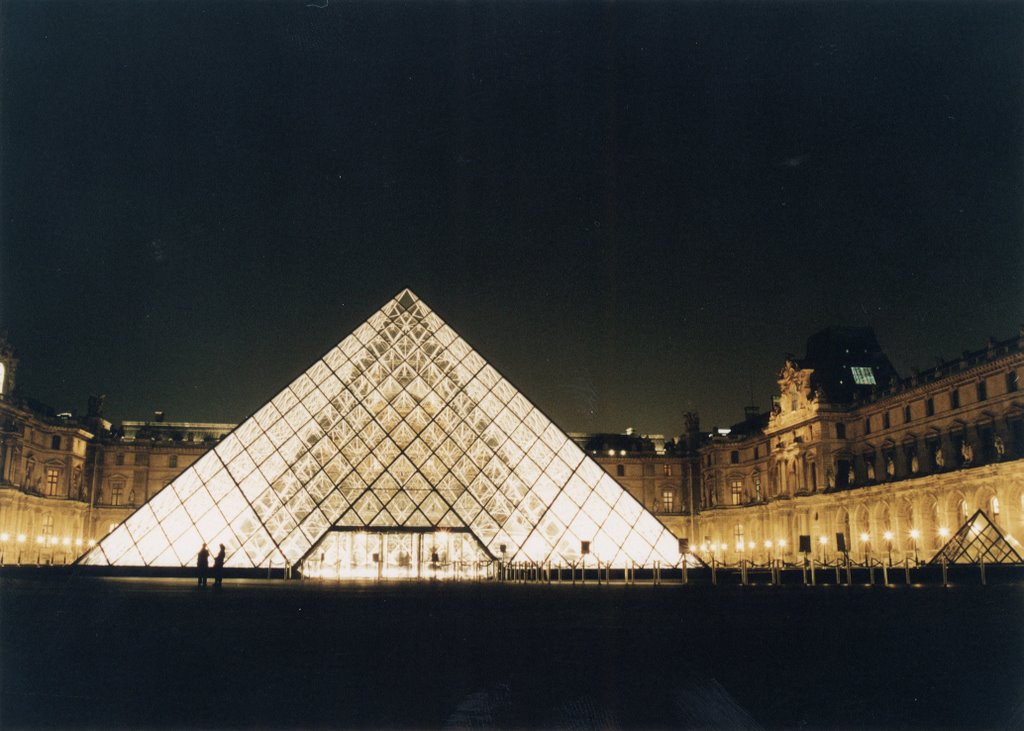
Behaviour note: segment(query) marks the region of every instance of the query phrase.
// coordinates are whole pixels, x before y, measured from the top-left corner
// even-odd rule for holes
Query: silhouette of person
[[[214,584],[215,588],[219,588],[222,584],[224,563],[226,550],[224,544],[219,544],[219,550],[214,559],[214,563],[213,567],[214,571]]]
[[[205,543],[204,543],[197,557],[197,570],[198,584],[199,588],[204,588],[207,584],[207,578],[209,562],[209,552]]]

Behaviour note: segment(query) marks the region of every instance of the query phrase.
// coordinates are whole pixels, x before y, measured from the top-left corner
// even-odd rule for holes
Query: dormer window
[[[858,385],[876,385],[876,381],[872,370],[870,367],[858,366],[852,366],[851,369],[854,383]]]

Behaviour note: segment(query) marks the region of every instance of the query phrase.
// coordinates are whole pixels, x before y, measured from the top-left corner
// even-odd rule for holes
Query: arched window
[[[737,523],[734,528],[734,545],[737,550],[743,550],[744,546],[744,525]]]

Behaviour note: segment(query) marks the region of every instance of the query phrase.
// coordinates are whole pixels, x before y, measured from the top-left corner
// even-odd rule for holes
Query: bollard
[[[909,558],[905,556],[905,583],[908,587],[911,582],[910,577],[909,562]]]
[[[688,567],[685,555],[682,562],[681,578],[681,582],[684,586],[688,584]]]
[[[869,585],[873,586],[874,584],[874,566],[872,565],[873,566],[869,566]]]
[[[888,571],[888,566],[884,563],[882,564],[883,578],[883,582],[884,586],[889,586]]]
[[[811,586],[816,586],[815,562],[812,555],[810,557],[810,568]]]
[[[746,560],[741,558],[740,563],[740,568],[741,586],[748,586],[748,577]]]
[[[712,556],[711,567],[711,575],[712,585],[717,585],[716,561],[714,556]]]
[[[847,586],[852,586],[852,575],[849,557],[848,553],[845,557],[846,561],[845,570],[846,568],[846,582]]]
[[[841,583],[840,576],[840,570],[838,558],[835,565],[835,584],[838,585]]]
[[[803,585],[806,586],[808,585],[807,564],[806,558],[802,566]]]
[[[985,563],[983,560],[979,562],[980,571],[981,585],[984,586],[987,584],[986,577]]]
[[[948,588],[949,584],[948,579],[947,567],[947,563],[945,554],[943,554],[941,562],[943,583],[944,588]]]

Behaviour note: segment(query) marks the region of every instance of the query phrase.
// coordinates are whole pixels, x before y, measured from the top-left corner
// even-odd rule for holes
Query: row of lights
[[[69,548],[73,543],[77,547],[83,547],[83,539],[78,538],[73,541],[71,538],[66,536],[61,539],[55,536],[51,536],[48,540],[45,536],[40,535],[36,537],[35,543],[39,545],[46,545],[55,546],[59,544]],[[11,540],[11,534],[4,532],[0,534],[0,543],[5,544]],[[28,538],[23,534],[18,534],[14,540],[19,544],[25,544]],[[96,546],[96,541],[91,539],[86,543],[90,547]]]
[[[704,542],[700,547],[701,552],[729,551],[729,544],[724,542],[720,544]],[[767,540],[763,542],[764,548],[770,550],[774,546],[784,550],[787,544],[784,538],[777,541]],[[736,545],[736,551],[742,551],[746,548],[753,550],[758,546],[753,540],[748,542],[740,541]],[[910,529],[909,534],[910,538],[916,542],[920,538],[921,532],[917,529]],[[938,529],[938,535],[944,539],[948,537],[950,533],[948,528],[943,527]],[[863,532],[859,535],[862,543],[869,543],[871,538],[869,533]],[[885,531],[882,537],[888,542],[893,541],[894,535],[891,531]],[[827,536],[821,535],[818,540],[820,545],[826,546],[829,540]]]
[[[699,549],[703,552],[725,551],[729,550],[729,544],[725,543],[717,544],[713,542],[711,543],[702,543]],[[775,546],[783,550],[787,544],[786,539],[780,539],[775,542],[771,540],[765,540],[763,544],[764,548],[769,550]],[[742,551],[746,548],[755,549],[758,545],[753,541],[745,542],[740,540],[736,545],[737,551]]]

